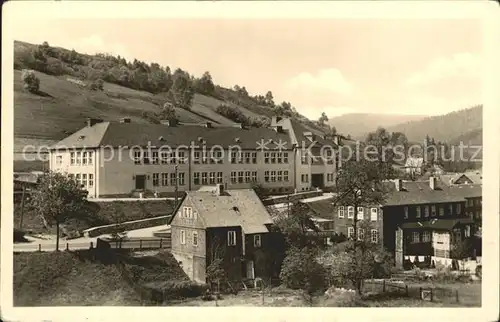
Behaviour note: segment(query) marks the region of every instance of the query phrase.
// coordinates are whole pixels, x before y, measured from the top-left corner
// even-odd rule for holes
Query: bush
[[[317,262],[314,251],[308,248],[298,249],[293,248],[288,251],[283,263],[280,274],[280,278],[284,284],[286,286],[292,289],[306,289],[309,291],[326,290],[327,273],[324,267]]]
[[[25,238],[25,234],[27,234],[22,230],[16,229],[14,228],[13,238],[13,242],[15,243],[23,242],[27,242],[29,241]]]
[[[482,265],[478,265],[476,268],[475,273],[477,277],[481,279],[482,277]]]
[[[202,295],[206,294],[208,287],[206,284],[201,284],[191,281],[167,281],[163,283],[152,287],[153,294],[158,294],[155,296],[161,296],[161,298],[164,302],[170,300],[186,298],[202,296]]]
[[[33,70],[23,70],[22,75],[22,79],[24,83],[24,88],[28,90],[30,92],[35,93],[39,91],[40,81]]]
[[[98,79],[92,82],[91,82],[89,87],[90,89],[95,91],[100,90],[98,91],[103,91],[103,89],[104,83],[102,79]]]
[[[238,109],[224,104],[217,106],[216,112],[221,115],[235,122],[240,123],[245,125],[249,125],[249,121],[247,117]]]

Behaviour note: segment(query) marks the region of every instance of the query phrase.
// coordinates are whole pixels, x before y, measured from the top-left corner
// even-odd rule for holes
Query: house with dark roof
[[[207,282],[207,269],[215,260],[222,260],[222,266],[229,281],[270,277],[272,273],[273,259],[272,252],[274,248],[273,235],[270,231],[273,221],[268,211],[256,194],[253,189],[243,189],[225,190],[223,184],[209,187],[203,187],[197,191],[188,191],[176,210],[170,222],[172,235],[172,247],[171,252],[180,263],[183,269],[192,280],[202,283]]]
[[[478,185],[482,184],[482,173],[478,171],[476,172],[454,173],[444,174],[440,176],[440,179],[444,184],[453,185],[469,184]]]
[[[234,126],[222,126],[208,122],[201,124],[183,124],[176,122],[163,122],[163,124],[142,124],[134,123],[127,117],[118,122],[107,122],[97,119],[88,119],[85,127],[52,146],[50,150],[50,170],[68,173],[81,183],[89,192],[89,197],[124,197],[141,193],[155,193],[159,195],[172,195],[179,191],[191,191],[205,185],[224,184],[226,189],[249,188],[258,183],[267,191],[273,193],[290,193],[296,191],[311,190],[314,186],[325,187],[333,187],[336,167],[334,161],[312,163],[308,162],[302,163],[298,157],[300,151],[297,139],[308,142],[316,148],[315,141],[328,143],[327,139],[311,134],[297,122],[286,119],[287,126],[277,122],[270,128],[245,128],[240,125]],[[316,179],[310,179],[314,174]]]
[[[478,246],[473,240],[477,226],[466,206],[469,199],[480,199],[482,195],[482,187],[478,185],[450,186],[442,183],[436,177],[432,177],[427,181],[403,181],[399,179],[387,184],[392,188],[383,207],[384,245],[387,249],[395,254],[396,265],[401,266],[405,258],[418,256],[420,261],[426,258],[439,262],[450,264],[452,259],[464,257],[466,254],[458,254],[453,250],[467,242]],[[471,252],[467,257],[474,256],[474,248],[476,253],[480,250],[475,247],[471,247]]]

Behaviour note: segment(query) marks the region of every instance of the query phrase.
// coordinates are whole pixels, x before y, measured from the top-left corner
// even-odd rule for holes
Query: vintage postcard
[[[427,315],[440,320],[498,320],[500,167],[498,93],[498,6],[493,2],[450,1],[446,2],[90,2],[8,2],[2,9],[2,200],[1,313],[3,321],[55,320],[191,319],[340,320],[420,320]]]

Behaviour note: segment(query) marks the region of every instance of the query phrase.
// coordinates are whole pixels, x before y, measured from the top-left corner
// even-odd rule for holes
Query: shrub
[[[24,88],[28,90],[30,92],[35,93],[39,91],[40,81],[33,70],[23,70],[22,75],[22,79],[24,83]]]
[[[323,266],[317,262],[314,251],[308,248],[299,249],[293,248],[288,251],[283,263],[280,274],[280,278],[287,287],[294,289],[307,289],[307,291],[313,291],[326,289],[327,272]]]
[[[98,91],[103,91],[104,81],[101,79],[94,80],[96,81],[91,82],[89,87],[90,89],[95,91],[100,90]]]
[[[246,125],[250,124],[248,119],[239,109],[223,104],[217,107],[216,112],[235,122]]]
[[[13,238],[13,242],[15,243],[23,242],[27,242],[29,241],[25,238],[25,234],[27,234],[22,230],[16,229],[14,228]]]
[[[202,295],[206,294],[208,287],[206,284],[201,284],[191,281],[167,281],[165,282],[151,287],[153,293],[160,294],[163,301],[169,301],[169,300],[186,298],[202,296]]]
[[[481,279],[482,277],[482,265],[478,265],[475,270],[475,273],[477,277]]]

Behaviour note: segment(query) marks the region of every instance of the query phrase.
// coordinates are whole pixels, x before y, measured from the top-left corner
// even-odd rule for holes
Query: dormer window
[[[78,141],[80,141],[84,139],[85,137],[86,136],[82,135],[78,137]]]

